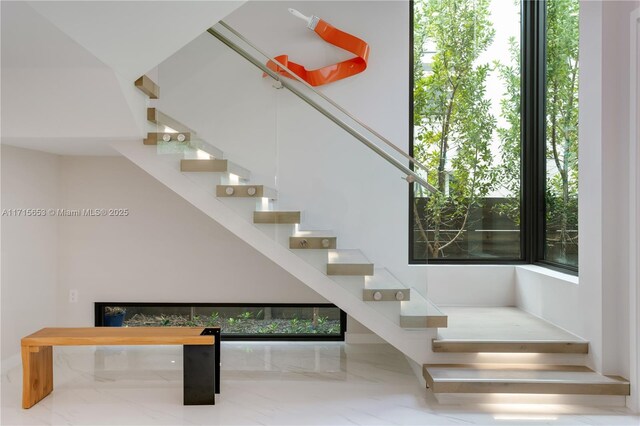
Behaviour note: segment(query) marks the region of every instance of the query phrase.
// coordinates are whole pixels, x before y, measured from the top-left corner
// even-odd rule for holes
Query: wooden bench
[[[44,328],[22,339],[21,344],[23,371],[23,395],[22,406],[27,410],[53,391],[53,346],[76,346],[87,345],[91,346],[158,345],[183,345],[183,393],[184,405],[215,405],[215,393],[220,393],[220,351],[219,346],[220,328],[154,327],[91,327],[89,328]]]

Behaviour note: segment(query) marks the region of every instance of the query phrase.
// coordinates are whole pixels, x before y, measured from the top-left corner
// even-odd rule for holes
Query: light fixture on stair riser
[[[403,291],[398,291],[395,295],[396,300],[400,301],[404,300],[405,296]]]
[[[326,239],[326,238],[321,241],[323,249],[324,248],[329,248],[330,244],[329,239]]]
[[[186,136],[183,134],[181,133],[177,135],[177,140],[180,142],[184,142],[186,140]]]
[[[373,298],[374,300],[379,301],[382,299],[382,293],[380,291],[376,291],[375,293],[374,291]]]
[[[165,142],[169,142],[171,139],[171,135],[166,133],[162,135],[162,140]]]
[[[234,192],[235,192],[233,187],[228,186],[228,187],[225,188],[225,193],[230,196],[234,194]]]
[[[303,240],[300,240],[299,244],[301,248],[306,248],[308,245],[308,241],[305,239],[301,239]]]
[[[248,187],[247,190],[247,194],[250,196],[254,196],[256,193],[256,188],[254,187]]]

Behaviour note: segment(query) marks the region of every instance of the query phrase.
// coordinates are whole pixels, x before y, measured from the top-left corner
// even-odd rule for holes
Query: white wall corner
[[[579,276],[580,285],[575,300],[577,304],[574,315],[580,323],[579,328],[583,330],[582,337],[590,341],[590,362],[597,371],[602,371],[603,361],[603,306],[602,299],[603,263],[603,218],[602,203],[603,195],[602,132],[603,108],[602,104],[603,84],[603,2],[580,1],[580,69],[579,84],[580,90],[579,107],[580,167],[579,194],[590,194],[579,198],[579,220],[580,238],[579,263],[580,267]]]
[[[629,318],[630,368],[631,394],[627,399],[627,406],[635,412],[640,412],[640,272],[640,198],[638,194],[640,187],[640,134],[639,130],[640,120],[640,55],[638,51],[640,47],[640,1],[637,1],[638,8],[630,14],[629,49],[629,82],[630,86],[629,113],[629,218],[629,295]]]

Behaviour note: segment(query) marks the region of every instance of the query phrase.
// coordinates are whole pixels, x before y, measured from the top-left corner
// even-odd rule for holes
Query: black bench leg
[[[215,350],[215,393],[220,395],[220,381],[221,373],[220,375],[221,361],[221,343],[220,345],[221,339],[221,331],[220,327],[215,327],[213,333],[215,337],[214,352]]]
[[[219,346],[217,340],[215,345],[183,345],[183,382],[184,405],[215,405],[216,383],[219,387],[218,377],[219,363],[216,355],[216,349]]]

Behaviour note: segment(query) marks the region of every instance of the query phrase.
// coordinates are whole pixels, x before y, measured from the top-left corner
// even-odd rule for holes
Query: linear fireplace
[[[171,327],[221,327],[221,340],[273,340],[306,341],[344,341],[346,329],[346,313],[333,304],[280,304],[268,303],[264,304],[248,303],[151,303],[129,302],[95,302],[95,326],[156,327],[166,326]]]

